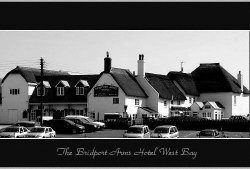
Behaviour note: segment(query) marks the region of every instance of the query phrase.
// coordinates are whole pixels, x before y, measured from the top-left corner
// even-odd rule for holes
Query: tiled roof
[[[167,76],[163,75],[148,73],[146,73],[145,76],[146,78],[154,89],[159,93],[159,97],[163,99],[166,99],[171,100],[173,95],[173,100],[186,100],[186,98],[183,94],[177,87]]]
[[[191,74],[184,73],[180,72],[176,72],[172,71],[168,73],[167,77],[169,77],[172,81],[176,81],[178,84],[184,91],[187,95],[199,96],[199,93],[196,87],[196,85],[191,75]]]
[[[204,104],[203,102],[194,102],[201,108],[203,108]]]
[[[45,75],[44,80],[49,82],[51,87],[52,88],[45,89],[47,90],[46,94],[43,98],[43,102],[46,103],[56,103],[75,102],[86,102],[87,100],[87,94],[90,88],[91,87],[95,84],[99,77],[99,75],[60,75],[58,76],[46,76]],[[76,90],[75,86],[79,81],[80,80],[86,80],[90,86],[90,87],[85,88],[84,93],[84,95],[76,95]],[[56,87],[55,87],[61,80],[66,81],[69,85],[71,87],[67,87],[63,89],[65,90],[64,96],[57,96],[56,89]],[[37,93],[36,88],[30,98],[30,103],[39,103],[40,101],[40,96],[37,96]],[[39,82],[40,81],[40,77],[37,77],[37,81]]]
[[[13,69],[5,75],[5,76],[2,81],[3,83],[5,79],[6,79],[9,74],[21,74],[22,77],[23,75],[23,77],[27,82],[36,83],[36,77],[39,76],[40,76],[40,69],[26,67],[22,67],[18,66],[17,67]],[[68,72],[59,71],[49,70],[44,69],[44,76],[50,76],[65,75],[69,75]]]
[[[221,103],[217,101],[218,102],[211,101],[206,102],[213,106],[213,108],[218,109],[224,109],[225,108]]]
[[[215,63],[211,64],[202,64],[191,73],[193,78],[200,93],[209,93],[224,92],[228,92],[241,93],[240,85],[239,84],[236,78],[234,77],[222,67],[221,67],[219,63]],[[249,94],[249,90],[244,86],[243,91],[243,93],[248,94]]]
[[[142,97],[147,97],[147,95],[130,71],[126,69],[114,68],[112,68],[110,72],[111,75],[118,84],[120,86],[127,96]]]

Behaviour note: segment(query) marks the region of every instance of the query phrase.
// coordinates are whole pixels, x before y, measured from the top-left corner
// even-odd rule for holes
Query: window
[[[139,99],[135,99],[135,105],[139,105]]]
[[[64,94],[64,87],[57,87],[57,96],[63,96]]]
[[[234,96],[234,103],[235,107],[237,102],[236,101],[236,96]]]
[[[201,113],[203,114],[203,117],[206,117],[206,112]]]
[[[192,103],[192,99],[193,98],[189,97],[189,103]]]
[[[174,103],[174,101],[172,99],[171,102],[172,106]]]
[[[209,117],[211,117],[211,112],[208,112],[207,115]]]
[[[76,87],[76,95],[84,95],[84,87]]]
[[[12,95],[16,95],[20,94],[20,89],[10,89],[10,94]]]
[[[136,117],[136,114],[133,114],[132,120],[133,118],[133,121]]]
[[[146,118],[147,116],[147,114],[142,114],[142,118]]]
[[[195,102],[195,97],[193,97],[193,102]]]
[[[84,87],[80,87],[80,95],[84,95]]]
[[[90,117],[93,119],[95,119],[95,113],[93,111],[91,114],[90,112]]]
[[[210,109],[212,107],[209,105],[205,105],[205,107],[204,105],[205,109]]]
[[[164,106],[167,106],[167,101],[164,101]]]
[[[80,115],[84,116],[82,115],[84,115],[83,110],[80,110]]]
[[[180,105],[180,101],[177,101],[177,105]]]
[[[119,104],[119,98],[113,98],[113,104]]]
[[[33,109],[30,115],[31,115],[31,120],[34,121],[36,120],[36,113]]]
[[[79,87],[76,87],[76,95],[79,95]]]
[[[41,96],[41,87],[37,87],[37,96]],[[45,96],[45,90],[47,89],[43,88],[43,96]]]

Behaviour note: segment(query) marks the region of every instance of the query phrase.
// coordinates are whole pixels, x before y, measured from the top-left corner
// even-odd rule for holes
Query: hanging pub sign
[[[118,96],[118,87],[110,85],[101,85],[103,86],[98,86],[94,88],[94,97],[105,97]]]

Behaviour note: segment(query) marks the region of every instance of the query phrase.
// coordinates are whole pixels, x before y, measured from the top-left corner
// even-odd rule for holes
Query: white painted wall
[[[103,120],[104,118],[104,113],[115,113],[119,112],[122,116],[123,115],[125,102],[125,97],[126,97],[124,92],[110,74],[108,74],[104,73],[93,87],[88,94],[88,112],[93,112],[98,113],[99,111],[99,116],[100,120]],[[94,89],[96,86],[100,86],[101,85],[112,85],[118,87],[118,97],[94,97]],[[113,104],[113,98],[119,98],[119,104]],[[128,105],[128,110],[126,111],[130,111],[130,105]]]
[[[223,92],[219,93],[201,93],[201,94],[198,100],[201,101],[219,101],[225,108],[224,114],[224,118],[228,118],[232,115],[247,115],[249,112],[249,95],[245,95],[229,92]],[[237,102],[236,106],[235,104],[234,106],[234,96],[236,96]]]
[[[146,98],[146,103],[147,107],[148,107],[156,111],[158,111],[158,106],[159,94],[149,83],[145,78],[141,76],[137,76],[136,79],[140,85],[144,90],[148,96],[147,100]]]
[[[13,123],[9,117],[9,113],[8,115],[9,110],[17,110],[17,119],[20,120],[26,120],[28,119],[23,119],[23,111],[28,109],[28,103],[29,99],[28,94],[28,84],[24,78],[19,74],[10,74],[5,80],[3,84],[2,85],[2,108],[3,110],[0,117],[0,123],[5,124]],[[20,90],[20,94],[16,95],[11,95],[10,93],[10,89],[18,89]]]
[[[240,94],[234,93],[232,95],[232,115],[244,115],[246,116],[249,112],[249,95],[244,94]],[[234,96],[236,96],[236,106],[234,103]]]
[[[170,101],[168,100],[165,101],[167,101],[167,106],[164,106],[164,102],[165,100],[163,99],[159,99],[158,104],[158,111],[160,116],[163,117],[169,117],[170,115]]]
[[[127,112],[130,117],[130,115],[132,116],[133,114],[137,114],[138,112],[138,107],[145,107],[146,105],[146,100],[145,98],[133,97],[126,96],[125,99],[125,105],[128,105],[127,109],[126,113]],[[139,99],[139,105],[135,105],[135,99]]]

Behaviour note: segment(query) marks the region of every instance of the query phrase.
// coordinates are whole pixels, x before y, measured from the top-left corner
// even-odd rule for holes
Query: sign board
[[[109,97],[118,96],[118,87],[110,85],[104,85],[100,86],[96,86],[94,89],[94,97]]]

